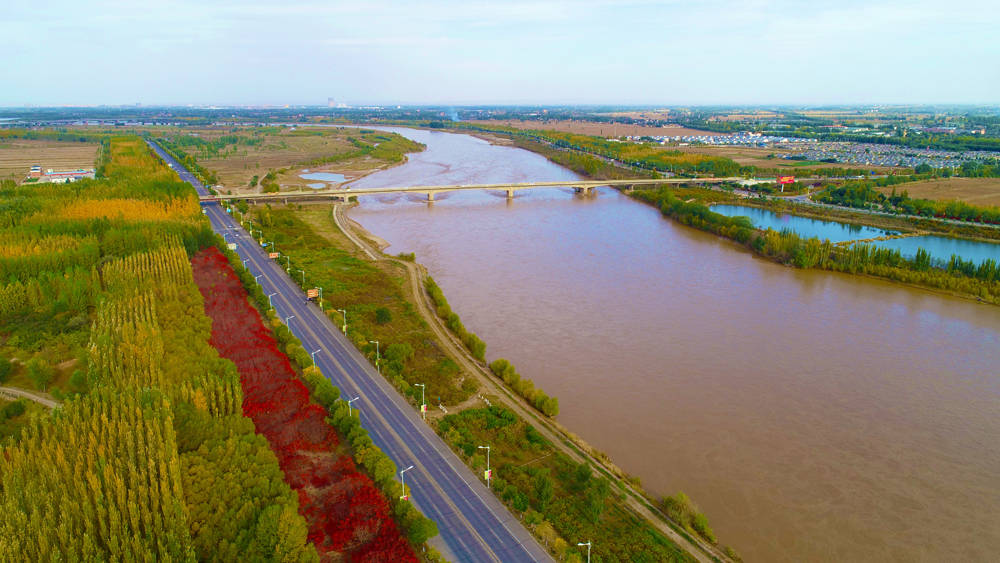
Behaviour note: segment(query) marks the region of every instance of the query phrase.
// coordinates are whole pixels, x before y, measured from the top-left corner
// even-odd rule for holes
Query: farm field
[[[484,120],[468,122],[485,126],[496,126],[500,125],[520,129],[531,129],[550,130],[580,134],[604,136],[666,136],[689,135],[712,135],[716,133],[686,128],[681,126],[659,127],[604,123],[570,120],[530,121],[522,120]]]
[[[897,193],[906,190],[911,198],[938,200],[956,200],[974,205],[995,206],[1000,206],[1000,178],[954,178],[939,179],[908,183],[902,186],[897,186]],[[877,188],[882,192],[888,194],[893,190],[890,186],[886,188]]]
[[[66,142],[38,140],[10,139],[0,142],[0,180],[12,179],[20,183],[27,175],[32,165],[39,165],[44,169],[65,170],[94,167],[99,146],[97,143]]]

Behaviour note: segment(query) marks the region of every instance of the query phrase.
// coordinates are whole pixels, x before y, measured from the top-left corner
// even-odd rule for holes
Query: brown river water
[[[488,342],[487,358],[507,357],[523,375],[560,399],[560,420],[659,495],[683,490],[703,509],[722,542],[733,546],[749,561],[996,561],[1000,545],[1000,308],[870,279],[826,272],[796,270],[758,259],[729,242],[666,220],[658,211],[605,187],[586,199],[568,189],[523,190],[510,202],[502,192],[450,192],[429,205],[416,195],[365,196],[349,216],[392,245],[386,252],[412,252],[426,265],[467,327]],[[573,179],[575,175],[530,152],[491,145],[470,136],[398,129],[429,147],[404,165],[362,179],[353,187]]]

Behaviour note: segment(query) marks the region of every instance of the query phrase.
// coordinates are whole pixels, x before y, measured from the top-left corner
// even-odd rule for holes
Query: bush
[[[387,324],[392,321],[392,315],[390,310],[384,307],[380,307],[375,310],[375,320],[376,324],[382,325]]]
[[[0,383],[6,382],[10,375],[12,371],[12,365],[9,359],[0,355]]]
[[[385,350],[384,357],[387,361],[391,362],[395,361],[404,364],[413,358],[414,354],[414,349],[407,343],[395,343],[388,346]]]
[[[4,420],[14,418],[23,414],[26,410],[23,398],[5,405],[1,411],[0,409],[0,420]]]

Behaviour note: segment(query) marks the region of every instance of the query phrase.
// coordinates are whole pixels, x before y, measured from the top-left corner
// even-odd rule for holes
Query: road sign
[[[489,470],[485,470],[484,473],[484,477],[486,480],[490,480],[492,477],[492,471],[491,469]]]
[[[269,258],[274,259],[275,259],[279,258],[280,254],[277,252],[270,252],[269,254]]]
[[[307,297],[311,299],[319,296],[319,290],[315,288],[311,289],[307,289]]]
[[[237,244],[235,243],[228,243],[228,245],[227,245],[230,250],[234,250],[234,252],[237,248]]]
[[[422,413],[426,413],[427,409],[427,405],[422,403],[420,412]]]
[[[409,500],[409,496],[408,495],[404,495],[400,497],[400,500],[405,501]]]
[[[794,183],[795,181],[795,177],[793,176],[781,176],[777,178],[777,183],[782,184],[787,184]]]

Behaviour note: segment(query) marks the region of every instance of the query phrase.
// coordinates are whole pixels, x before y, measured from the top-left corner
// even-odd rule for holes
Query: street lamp
[[[273,295],[277,295],[278,293],[279,292],[275,292],[273,293],[272,293],[267,296],[269,301],[269,307],[273,309],[274,308],[273,306],[272,299]]]
[[[293,315],[292,315],[285,318],[285,322],[286,326],[291,333],[290,320],[296,317]]]
[[[419,386],[422,390],[421,411],[423,420],[426,420],[426,412],[425,391],[425,384],[414,384],[414,386]]]
[[[587,562],[589,563],[590,561],[591,543],[592,542],[588,540],[588,542],[584,543],[578,543],[578,546],[586,546],[588,547],[587,558]]]
[[[319,303],[321,310],[325,312],[324,310],[323,299],[323,289],[322,287],[318,287],[319,293]]]
[[[247,264],[249,260],[250,259],[243,259],[242,262],[244,269],[246,270],[248,269]]]
[[[337,309],[337,311],[342,313],[343,315],[343,325],[342,330],[345,336],[346,336],[347,332],[346,310],[342,309]]]
[[[361,397],[357,396],[356,397],[347,401],[349,408],[349,416],[352,416],[352,406],[351,408],[352,403],[360,398]]]
[[[304,270],[299,269],[301,270],[297,270],[302,274],[302,286],[305,287]]]
[[[380,360],[379,341],[369,341],[369,343],[373,343],[376,344],[376,366],[379,374],[380,374],[380,370],[379,363]]]
[[[285,255],[286,261],[286,273],[289,273],[290,271],[290,257],[287,255]]]
[[[313,366],[317,365],[316,364],[315,359],[315,354],[321,351],[321,349],[314,350],[316,351],[311,352],[311,357]]]
[[[490,468],[490,453],[491,447],[487,445],[488,446],[478,446],[478,449],[487,449],[487,468],[484,476],[485,476],[487,482],[488,488],[490,488],[491,478],[492,476]]]
[[[263,276],[264,276],[264,274],[260,274],[260,275],[255,276],[255,282],[259,284],[259,278]]]
[[[408,500],[408,496],[406,495],[405,484],[405,478],[404,476],[405,472],[415,467],[412,465],[400,471],[401,481],[402,495],[399,500]]]

